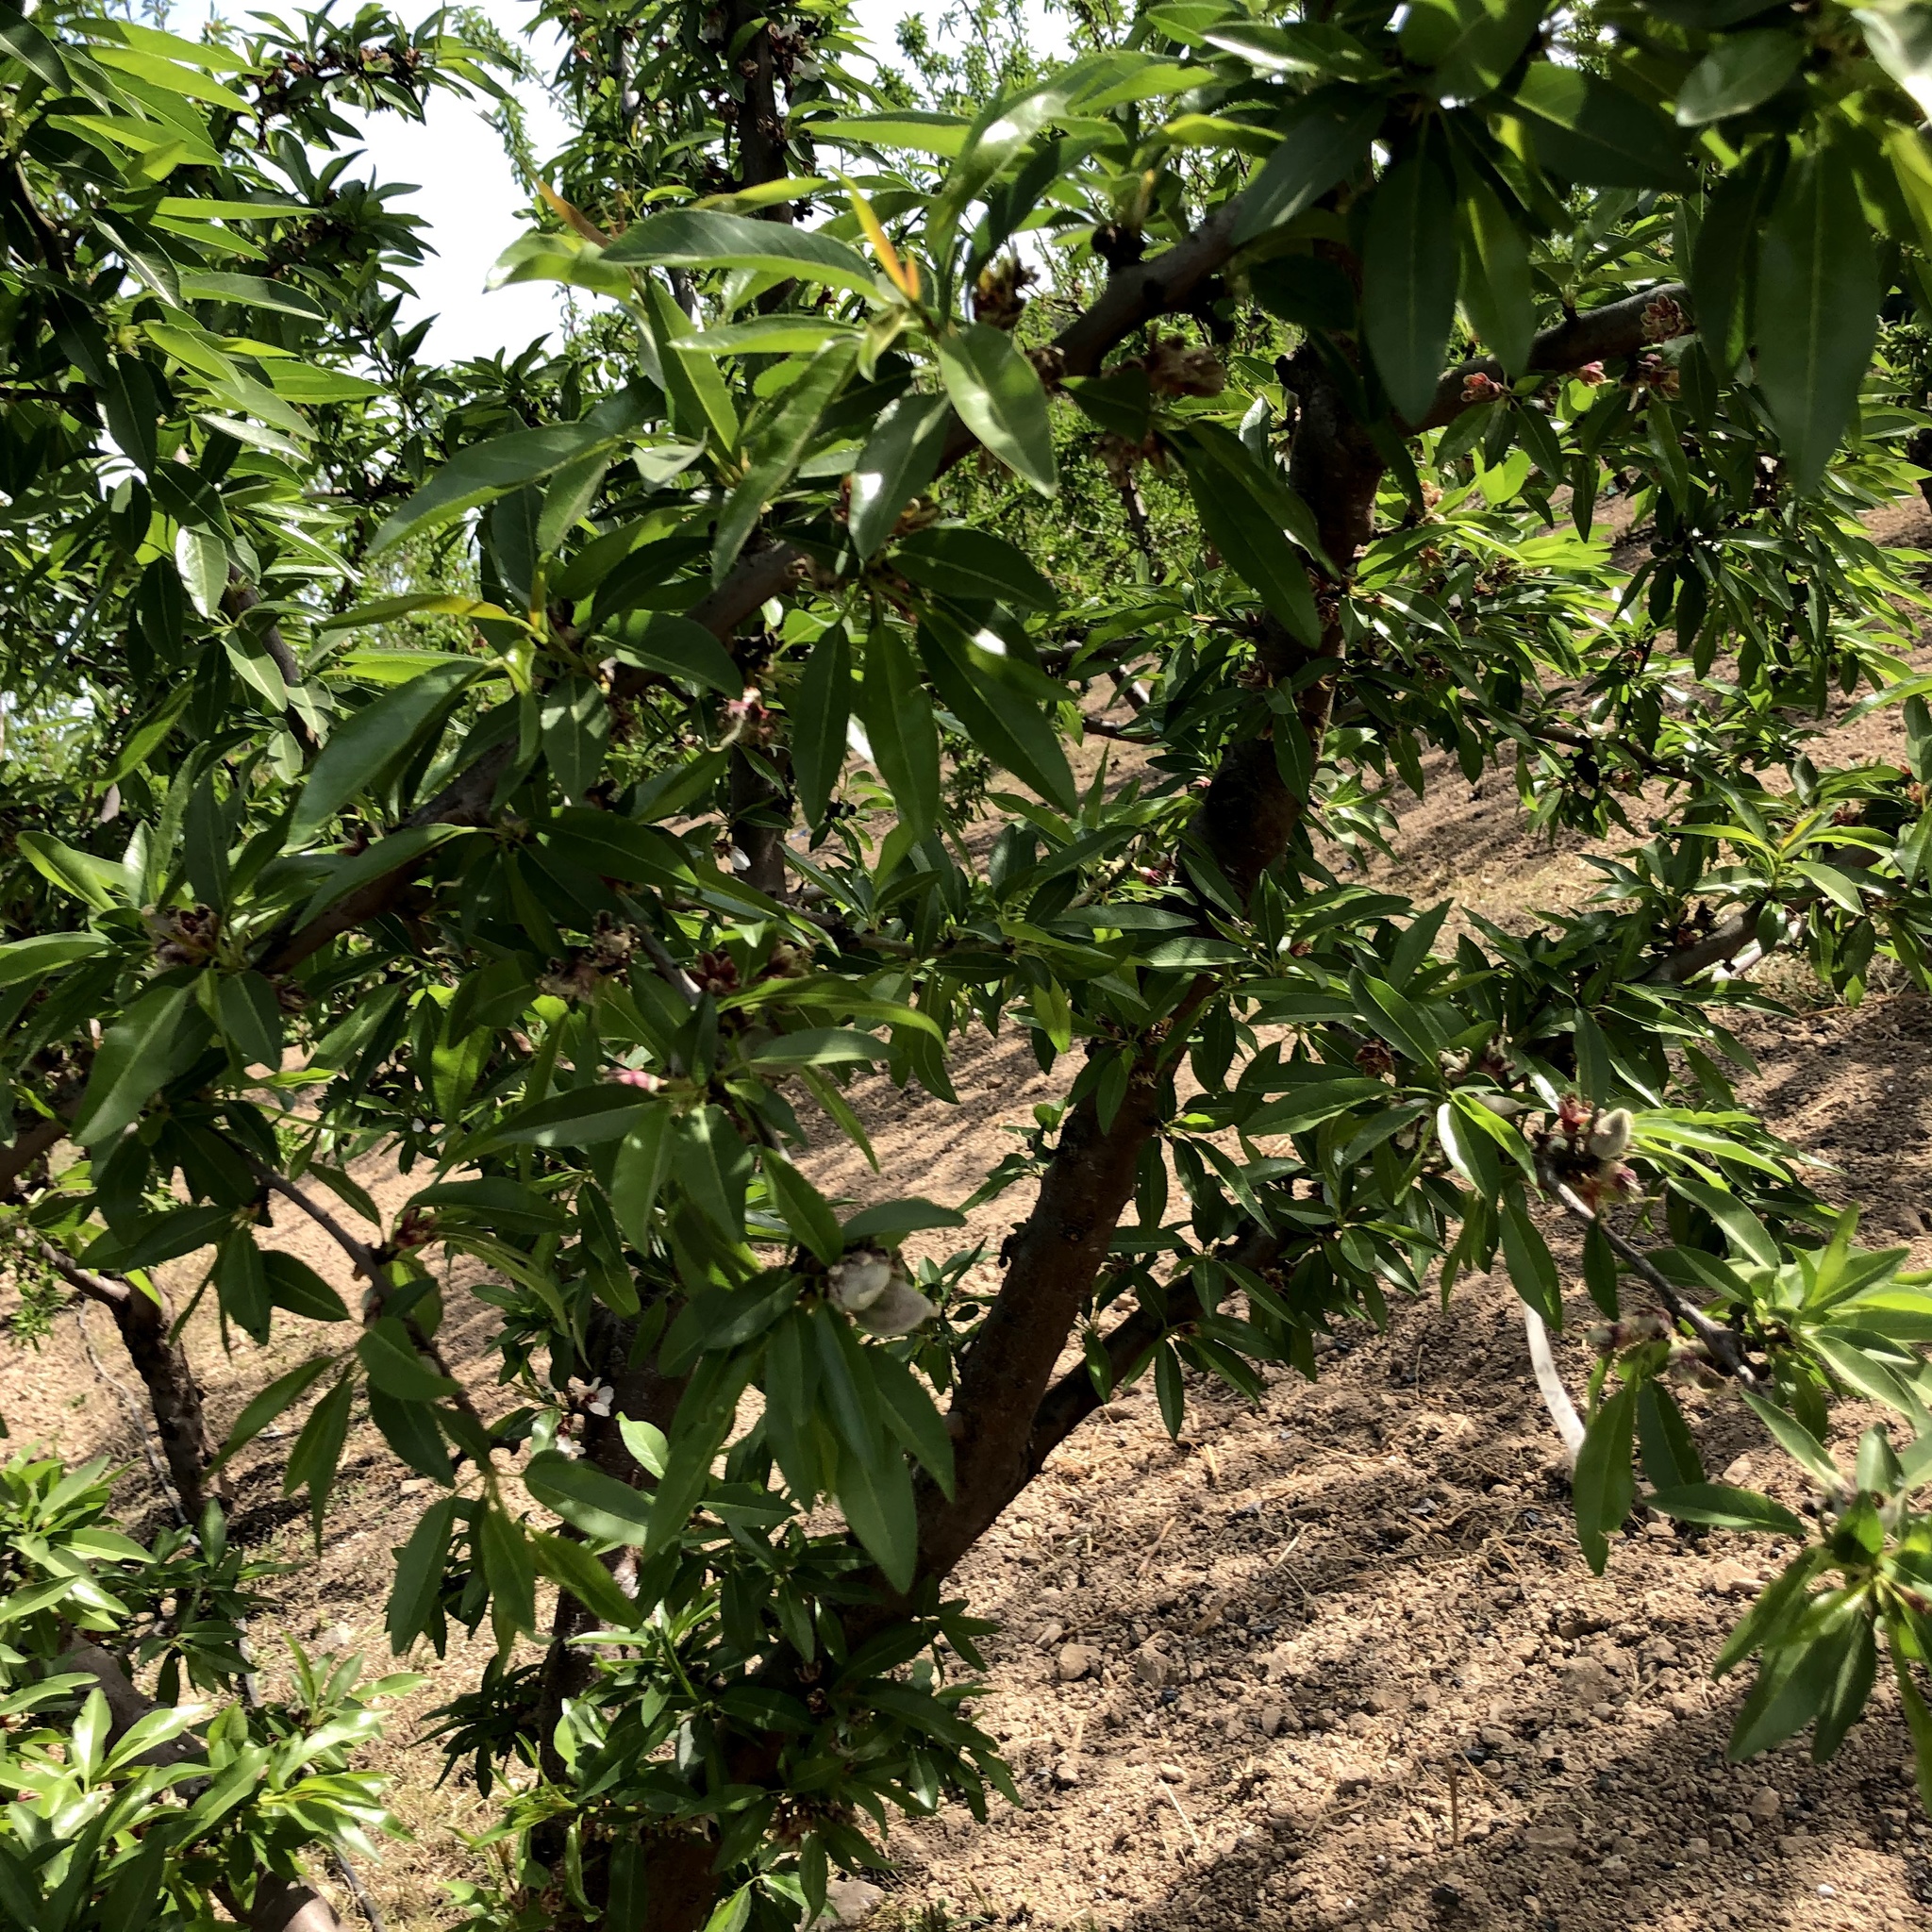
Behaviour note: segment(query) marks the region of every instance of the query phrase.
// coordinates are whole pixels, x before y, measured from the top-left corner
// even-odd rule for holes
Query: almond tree
[[[321,1523],[356,1414],[441,1491],[398,1546],[387,1626],[398,1652],[490,1620],[499,1657],[443,1713],[447,1747],[502,1788],[509,1884],[470,1897],[469,1924],[730,1929],[816,1913],[831,1869],[875,1860],[886,1818],[1011,1788],[972,1709],[981,1624],[948,1579],[1050,1455],[1116,1388],[1148,1374],[1176,1432],[1194,1375],[1258,1395],[1263,1363],[1312,1371],[1318,1333],[1501,1265],[1574,1454],[1578,1539],[1597,1570],[1636,1506],[1800,1546],[1713,1665],[1757,1664],[1732,1744],[1744,1757],[1807,1728],[1828,1757],[1887,1674],[1932,1796],[1929,1293],[1900,1250],[1872,1251],[1732,1087],[1757,960],[1788,951],[1850,1001],[1878,974],[1924,986],[1932,713],[1904,655],[1920,593],[1857,520],[1916,480],[1881,326],[1932,289],[1932,66],[1916,10],[1672,0],[1594,8],[1363,2],[1269,15],[1205,4],[1086,21],[1073,54],[969,118],[854,74],[837,13],[572,8],[564,80],[582,129],[499,272],[601,297],[551,375],[440,375],[433,472],[404,351],[332,450],[336,552],[288,541],[286,598],[224,603],[258,494],[211,482],[235,535],[158,459],[128,547],[142,573],[73,625],[127,680],[127,718],[84,741],[67,784],[122,814],[18,832],[35,930],[1,949],[28,1223],[75,1267],[125,1276],[191,1254],[233,1328],[304,1334],[308,1357],[247,1407],[224,1454],[308,1405],[283,1473]],[[1526,935],[1357,883],[1347,858],[1397,838],[1394,788],[1422,794],[1432,769],[1509,770],[1532,823],[1623,839],[1596,904]],[[835,1199],[818,1148],[865,1137],[878,1077],[952,1101],[951,1049],[1007,1027],[1066,1083],[968,1202]],[[1746,1405],[1822,1491],[1815,1519],[1706,1478],[1679,1387]],[[1547,1360],[1573,1253],[1605,1324],[1583,1417]],[[1848,702],[1902,708],[1907,764],[1818,765],[1819,725]],[[1008,1189],[1017,1221],[988,1292],[942,1234]],[[358,1307],[262,1241],[290,1214],[323,1228],[357,1278]],[[497,1399],[441,1339],[457,1293],[494,1310]],[[386,1224],[345,1171],[374,1151],[427,1178]],[[133,312],[178,380],[233,346]],[[1835,1460],[1828,1405],[1849,1391],[1899,1415]],[[294,589],[298,561],[380,577],[361,602]],[[181,621],[170,656],[138,654],[161,598]],[[19,661],[80,685],[46,634]],[[53,1180],[32,1167],[62,1137],[84,1157]],[[1095,736],[1110,757],[1081,781],[1069,752]]]

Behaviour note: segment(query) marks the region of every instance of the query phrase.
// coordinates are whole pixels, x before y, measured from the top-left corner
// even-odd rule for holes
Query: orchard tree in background
[[[219,1904],[260,1932],[328,1932],[325,1853],[367,1850],[383,1800],[346,1755],[376,1723],[352,1661],[264,1701],[241,1636],[263,1574],[227,1538],[220,1472],[276,1468],[322,1525],[355,1417],[440,1491],[398,1545],[386,1622],[397,1653],[490,1624],[496,1660],[441,1713],[445,1743],[501,1806],[502,1882],[465,1889],[467,1927],[775,1928],[818,1911],[830,1871],[877,1860],[887,1818],[1012,1788],[971,1710],[981,1624],[947,1579],[1058,1444],[1118,1387],[1148,1374],[1178,1432],[1191,1373],[1257,1396],[1266,1362],[1313,1371],[1319,1333],[1500,1264],[1574,1451],[1577,1533],[1594,1569],[1635,1506],[1798,1546],[1715,1664],[1757,1669],[1731,1746],[1742,1757],[1806,1729],[1827,1758],[1885,1680],[1932,1799],[1931,1295],[1735,1096],[1756,961],[1788,952],[1850,1002],[1875,974],[1928,986],[1932,685],[1907,661],[1923,593],[1858,517],[1911,489],[1932,258],[1932,32],[1924,8],[1428,0],[1251,12],[1208,0],[1078,15],[1067,59],[1042,60],[988,10],[965,66],[868,71],[839,7],[553,7],[575,132],[497,274],[577,292],[562,349],[433,370],[395,307],[422,238],[345,167],[343,109],[494,86],[482,35],[326,15],[208,39],[0,0],[6,903],[0,992],[12,1134],[0,1155],[16,1271],[108,1304],[142,1371],[192,1528],[136,1542],[109,1524],[105,1474],[20,1456],[7,1470],[3,1915],[24,1927],[188,1927]],[[1507,768],[1531,823],[1610,839],[1599,902],[1524,935],[1357,882],[1436,753],[1471,780]],[[880,1076],[951,1102],[950,1050],[1006,1028],[1066,1082],[968,1203],[828,1196],[818,1149],[865,1137]],[[1820,1491],[1814,1518],[1706,1478],[1678,1388],[1747,1406]],[[227,1334],[298,1351],[212,1454],[178,1320],[212,1306]],[[1547,1361],[1572,1253],[1606,1324],[1582,1419]],[[1846,705],[1902,708],[1909,766],[1818,764],[1819,728]],[[1016,1220],[984,1291],[972,1251],[908,1260],[1005,1190]],[[441,1336],[453,1297],[489,1309],[497,1390],[458,1374]],[[341,1247],[352,1298],[262,1240],[295,1214]],[[348,1173],[372,1154],[424,1183],[387,1224]],[[1890,1409],[1843,1463],[1824,1446],[1840,1395]],[[171,1323],[151,1271],[196,1284]]]

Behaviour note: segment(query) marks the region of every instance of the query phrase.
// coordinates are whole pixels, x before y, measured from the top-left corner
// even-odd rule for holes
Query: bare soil
[[[1530,1378],[1515,1296],[1500,1277],[1338,1336],[1313,1386],[1281,1370],[1257,1407],[1214,1386],[1193,1386],[1184,1440],[1170,1442],[1145,1390],[1124,1396],[1072,1440],[958,1574],[975,1609],[1001,1619],[979,1715],[1005,1742],[1026,1799],[978,1828],[962,1810],[893,1832],[879,1923],[1185,1932],[1230,1925],[1686,1932],[1744,1924],[1819,1931],[1926,1924],[1932,1912],[1932,1828],[1913,1798],[1903,1723],[1887,1686],[1833,1766],[1812,1767],[1802,1745],[1733,1768],[1723,1750],[1745,1681],[1710,1682],[1708,1661],[1782,1552],[1775,1544],[1633,1519],[1598,1580],[1576,1552],[1562,1459]],[[1762,1067],[1746,1096],[1825,1170],[1824,1191],[1866,1205],[1865,1239],[1907,1243],[1932,1264],[1932,1003],[1907,991],[1752,1027]],[[256,1640],[273,1676],[278,1635],[389,1662],[380,1628],[391,1551],[408,1532],[426,1492],[358,1417],[321,1551],[276,1473],[292,1430],[273,1433],[237,1470],[238,1535],[290,1564]],[[960,1056],[957,1109],[874,1084],[862,1103],[883,1172],[828,1156],[820,1179],[861,1197],[913,1192],[959,1201],[1010,1143],[1005,1131],[1063,1088],[1009,1037]],[[1472,788],[1438,768],[1427,798],[1406,814],[1399,883],[1512,924],[1593,890],[1581,841],[1527,838],[1507,781]],[[449,1920],[443,1881],[479,1873],[466,1843],[495,1813],[420,1735],[426,1711],[477,1676],[489,1650],[484,1638],[418,1662],[429,1682],[399,1702],[379,1754],[414,1836],[364,1875],[393,1932],[427,1932]],[[162,1520],[132,1417],[89,1364],[72,1318],[39,1350],[0,1356],[0,1405],[14,1441],[125,1462],[128,1511]],[[323,1333],[225,1349],[202,1313],[187,1331],[217,1429]],[[1720,1396],[1693,1411],[1707,1467],[1797,1495],[1751,1419]],[[492,1317],[455,1278],[445,1338],[486,1414],[509,1406],[480,1347]],[[273,1238],[347,1288],[326,1238],[278,1204]],[[1833,759],[1897,756],[1893,712],[1833,736]],[[367,1164],[359,1175],[388,1215],[424,1181]],[[978,1213],[967,1238],[996,1244],[1026,1204],[1019,1191]],[[1889,541],[1932,547],[1932,525],[1908,506],[1879,526]],[[1558,1353],[1574,1389],[1588,1374],[1582,1298]],[[134,1388],[106,1321],[92,1322],[92,1347],[108,1376]]]

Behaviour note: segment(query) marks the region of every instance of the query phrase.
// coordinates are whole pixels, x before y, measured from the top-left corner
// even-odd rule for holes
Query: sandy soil
[[[1501,1279],[1396,1309],[1389,1330],[1341,1334],[1313,1386],[1282,1370],[1258,1407],[1197,1385],[1181,1443],[1168,1441],[1148,1391],[1129,1393],[1073,1439],[958,1575],[974,1607],[1002,1620],[980,1716],[1006,1741],[1027,1802],[977,1829],[962,1812],[893,1833],[878,1923],[941,1932],[950,1924],[1168,1932],[1198,1927],[1497,1927],[1518,1932],[1924,1924],[1932,1911],[1932,1825],[1915,1805],[1896,1698],[1885,1688],[1834,1766],[1812,1768],[1802,1748],[1733,1769],[1722,1750],[1743,1685],[1708,1681],[1708,1660],[1779,1553],[1775,1546],[1633,1520],[1598,1580],[1576,1553],[1560,1457],[1530,1380],[1514,1295]],[[1932,1264],[1932,1004],[1904,993],[1754,1028],[1763,1072],[1746,1090],[1778,1130],[1829,1166],[1825,1191],[1867,1204],[1866,1239],[1908,1241]],[[238,1472],[238,1534],[290,1564],[258,1646],[272,1652],[275,1631],[387,1663],[378,1591],[428,1486],[403,1470],[359,1417],[320,1553],[274,1468],[293,1431],[274,1432]],[[821,1179],[860,1195],[914,1191],[958,1201],[1004,1149],[1004,1129],[1060,1088],[1007,1039],[961,1055],[957,1110],[875,1085],[864,1108],[888,1181],[853,1158],[819,1162]],[[1442,775],[1405,819],[1401,884],[1520,924],[1529,908],[1578,902],[1593,883],[1579,841],[1525,838],[1508,785]],[[449,1918],[441,1882],[477,1870],[465,1841],[492,1813],[419,1737],[424,1714],[481,1670],[488,1634],[452,1653],[397,1710],[380,1753],[414,1837],[365,1875],[393,1932],[427,1932]],[[69,1317],[38,1352],[0,1355],[0,1405],[14,1440],[122,1459],[129,1513],[161,1520],[128,1407],[105,1391]],[[212,1323],[197,1315],[189,1341],[218,1429],[301,1349],[296,1337],[225,1353]],[[1750,1420],[1721,1401],[1694,1415],[1708,1467],[1775,1486],[1788,1480]],[[446,1337],[487,1414],[507,1406],[480,1349],[491,1317],[456,1280]],[[343,1273],[323,1237],[278,1207],[274,1239],[341,1282]],[[1836,738],[1833,758],[1887,756],[1898,726],[1890,713]],[[994,1245],[1025,1205],[1018,1192],[982,1211],[968,1235]],[[387,1214],[427,1178],[358,1171]],[[1886,519],[1890,541],[1932,545],[1932,525],[1908,509]],[[92,1347],[108,1374],[130,1388],[105,1319],[92,1321]],[[1573,1386],[1582,1385],[1585,1345],[1558,1342]]]

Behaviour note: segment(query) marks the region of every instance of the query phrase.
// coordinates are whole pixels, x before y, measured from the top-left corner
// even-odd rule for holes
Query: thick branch
[[[1578,370],[1591,363],[1635,354],[1652,339],[1645,334],[1644,316],[1654,305],[1669,301],[1688,313],[1690,294],[1683,284],[1661,285],[1566,319],[1534,338],[1528,366],[1532,372],[1558,373]],[[1468,359],[1441,376],[1433,406],[1413,429],[1418,432],[1447,425],[1479,399],[1464,397],[1471,377],[1479,375],[1507,388],[1508,380],[1501,363],[1492,356]]]
[[[393,908],[411,884],[424,855],[413,851],[391,871],[349,892],[303,925],[287,923],[270,935],[257,969],[267,974],[286,974],[343,933],[353,931]],[[494,748],[402,822],[399,831],[433,824],[481,826],[488,822],[496,787],[515,757],[514,742]]]

